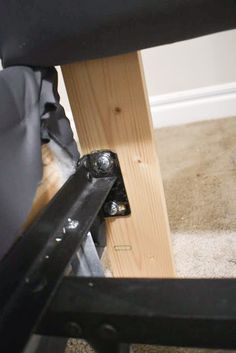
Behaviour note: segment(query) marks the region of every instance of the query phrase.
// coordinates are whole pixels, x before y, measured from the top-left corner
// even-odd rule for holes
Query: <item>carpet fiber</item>
[[[214,121],[210,121],[174,127],[160,129],[155,132],[166,198],[171,229],[176,270],[179,277],[236,277],[236,142],[236,118],[232,118]],[[133,353],[187,353],[225,352],[222,350],[207,350],[176,348],[141,346],[133,346]],[[90,347],[84,347],[75,340],[71,340],[65,353],[78,353],[91,352]]]
[[[161,129],[156,132],[156,136],[158,147],[169,216],[177,275],[183,277],[236,277],[236,150],[236,118],[232,118]]]

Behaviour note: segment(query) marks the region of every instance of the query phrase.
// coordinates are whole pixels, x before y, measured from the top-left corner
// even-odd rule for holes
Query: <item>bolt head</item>
[[[119,209],[119,208],[118,204],[114,201],[111,201],[105,204],[105,211],[108,215],[113,216],[114,216],[118,213]]]
[[[92,165],[96,173],[107,173],[112,169],[113,165],[113,160],[110,154],[106,152],[105,152],[98,154],[93,160]]]
[[[104,340],[108,341],[112,341],[116,339],[118,334],[117,335],[117,331],[112,325],[108,324],[103,324],[99,329],[99,336]]]
[[[105,213],[109,216],[115,216],[124,215],[126,210],[126,205],[123,203],[114,201],[110,201],[105,204],[104,209]]]
[[[69,336],[70,337],[75,338],[79,337],[82,333],[82,329],[81,329],[80,325],[75,322],[68,322],[66,325],[66,331]]]

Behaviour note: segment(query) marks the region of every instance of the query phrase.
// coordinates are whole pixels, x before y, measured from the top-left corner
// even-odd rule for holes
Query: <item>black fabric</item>
[[[4,66],[17,65],[49,66],[71,62],[78,60],[107,56],[187,39],[224,30],[236,28],[236,0],[96,0],[0,0],[0,51]]]
[[[77,161],[79,157],[77,146],[74,140],[73,134],[70,125],[70,123],[65,114],[64,108],[60,104],[60,97],[57,89],[58,85],[58,77],[56,69],[51,67],[46,69],[40,68],[39,72],[41,76],[40,102],[41,110],[40,114],[41,118],[41,140],[46,143],[53,139],[68,155],[73,161]],[[33,71],[37,72],[37,68]]]
[[[59,97],[56,90],[57,78],[56,70],[54,68],[42,69],[33,69],[25,67],[11,67],[0,72],[0,259],[5,255],[21,231],[21,227],[24,222],[31,207],[34,196],[38,185],[42,177],[41,139],[40,136],[46,136],[53,137],[63,148],[71,158],[71,161],[76,162],[79,156],[68,121],[59,103]],[[43,123],[47,121],[49,122],[47,126]],[[64,122],[61,128],[61,122]]]

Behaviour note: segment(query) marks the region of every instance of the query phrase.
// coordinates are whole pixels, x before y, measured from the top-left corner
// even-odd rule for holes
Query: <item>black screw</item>
[[[81,336],[82,332],[82,327],[81,329],[80,325],[75,322],[68,322],[66,325],[66,333],[67,333],[69,337],[76,338],[80,336]]]
[[[25,282],[31,289],[33,293],[35,293],[39,292],[45,288],[47,284],[47,279],[43,277],[40,273],[36,271],[36,272],[32,274],[28,277],[25,278]]]
[[[112,341],[116,339],[117,339],[118,334],[117,331],[112,325],[108,324],[103,324],[99,329],[99,337],[104,340]]]
[[[42,290],[46,287],[47,283],[47,282],[46,278],[42,278],[38,284],[37,282],[37,286],[36,284],[33,290],[34,293],[38,292]]]

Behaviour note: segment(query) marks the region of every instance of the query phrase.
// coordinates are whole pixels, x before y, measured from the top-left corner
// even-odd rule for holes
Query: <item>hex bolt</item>
[[[117,214],[118,212],[118,204],[114,201],[110,201],[112,202],[107,202],[109,203],[105,204],[105,211],[106,211],[108,215],[113,216]]]
[[[105,212],[110,216],[120,215],[124,213],[126,209],[125,205],[123,203],[119,203],[115,201],[109,201],[111,202],[107,202],[104,207]]]
[[[77,338],[82,334],[82,329],[79,324],[78,324],[75,322],[68,322],[66,325],[66,333],[70,336],[68,337]]]
[[[92,166],[95,172],[99,174],[102,173],[102,174],[107,173],[112,169],[113,165],[113,160],[111,156],[108,152],[102,152],[99,154],[98,152],[98,156],[94,156],[93,160],[92,161]]]
[[[118,334],[117,331],[112,325],[108,324],[103,324],[99,329],[99,337],[104,340],[108,341],[112,341],[116,339],[117,339]]]

